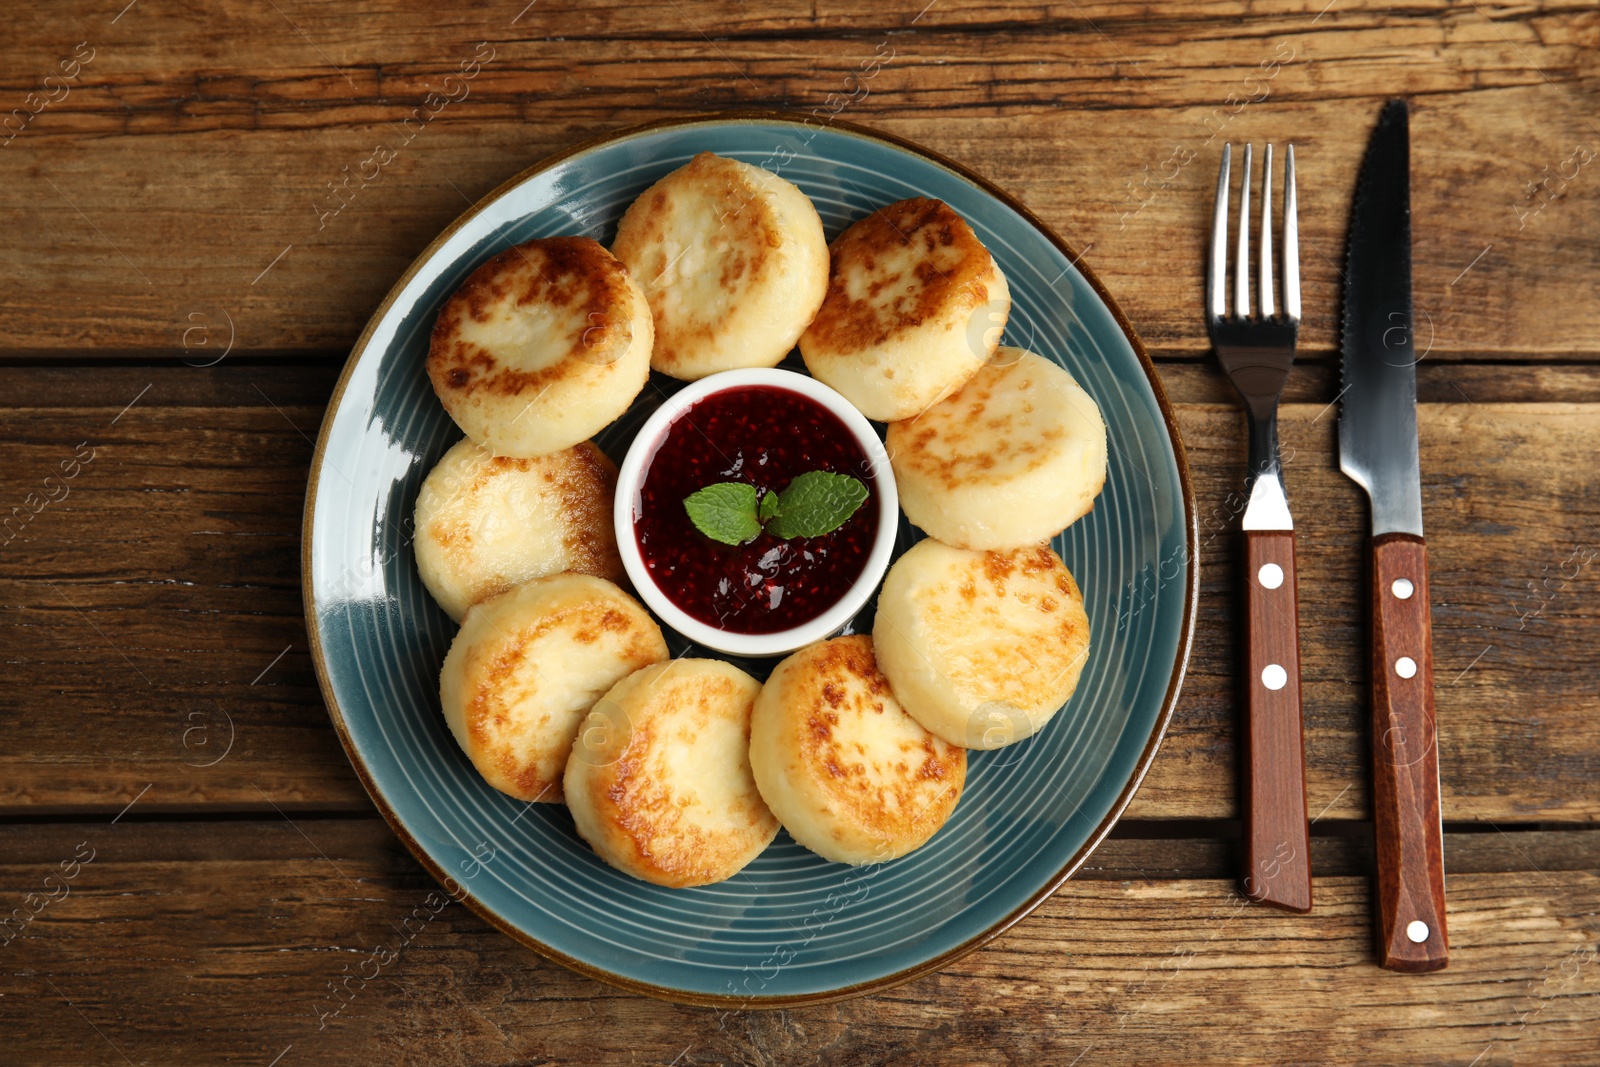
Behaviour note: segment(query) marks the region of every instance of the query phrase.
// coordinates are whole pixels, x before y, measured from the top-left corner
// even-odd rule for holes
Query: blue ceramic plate
[[[672,121],[617,133],[541,163],[501,186],[450,226],[405,273],[363,332],[335,391],[318,443],[306,504],[304,587],[313,654],[332,720],[367,790],[399,836],[452,894],[510,935],[570,967],[630,989],[680,1001],[746,1006],[793,1005],[872,991],[935,969],[992,938],[1034,908],[1077,869],[1119,816],[1151,762],[1177,695],[1189,647],[1197,584],[1194,511],[1181,444],[1155,372],[1122,314],[1074,253],[1020,205],[969,171],[906,142],[845,124],[822,126],[770,114]],[[456,627],[430,599],[416,572],[411,542],[414,503],[424,476],[460,435],[433,395],[423,367],[438,307],[476,266],[514,242],[558,234],[588,235],[608,245],[623,209],[646,187],[704,149],[773,169],[811,196],[831,237],[876,207],[913,195],[941,198],[968,220],[1008,277],[1014,303],[1005,341],[1062,363],[1102,407],[1111,445],[1107,484],[1093,511],[1054,541],[1085,593],[1093,647],[1076,695],[1038,736],[1003,750],[972,753],[965,791],[951,821],[923,848],[897,861],[859,868],[824,862],[783,835],[745,871],[720,885],[672,891],[634,880],[601,863],[576,835],[564,806],[524,804],[487,787],[454,742],[439,712],[437,676]],[[648,387],[633,411],[599,438],[616,461],[661,393]],[[870,603],[856,624],[870,631]],[[901,549],[917,536],[906,526]]]

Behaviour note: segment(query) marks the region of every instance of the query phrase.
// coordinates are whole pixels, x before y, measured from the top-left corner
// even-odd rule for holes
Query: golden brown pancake
[[[646,381],[654,333],[648,305],[624,266],[593,239],[579,237],[552,237],[525,242],[498,254],[476,269],[442,307],[432,334],[427,371],[441,403],[468,437],[500,456],[535,457],[566,449],[587,439],[625,412]]]
[[[1002,348],[973,380],[914,419],[890,425],[885,440],[906,518],[935,538],[958,547],[980,550],[1020,547],[1045,542],[1092,509],[1107,473],[1107,428],[1094,401],[1062,367],[1022,349]]]
[[[901,707],[875,661],[871,637],[853,634],[803,648],[780,662],[757,698],[752,718],[751,763],[762,797],[796,841],[827,859],[854,865],[891,860],[921,846],[946,822],[960,797],[966,774],[966,752],[929,733]]]
[[[754,783],[749,762],[750,713],[761,684],[728,662],[705,659],[678,659],[644,668],[618,683],[595,706],[582,725],[565,771],[565,795],[579,833],[607,863],[633,876],[665,887],[710,885],[733,876],[764,850],[778,832],[778,821],[766,807]]]
[[[592,441],[535,459],[497,457],[466,438],[446,453],[421,485],[415,516],[415,547],[419,572],[427,589],[450,616],[458,622],[468,606],[532,579],[573,571],[619,582],[624,572],[616,545],[612,506],[618,470]]]
[[[842,393],[870,418],[885,421],[911,418],[973,377],[998,344],[1011,307],[1008,286],[993,258],[963,219],[940,200],[917,198],[893,203],[856,222],[833,242],[827,296],[799,344],[810,373]]]
[[[655,318],[653,368],[686,381],[732,368],[776,366],[791,350],[821,304],[827,283],[828,252],[820,218],[810,201],[796,186],[764,169],[704,151],[648,189],[625,211],[612,249],[645,292]]]
[[[923,726],[949,743],[990,750],[1029,737],[1043,727],[1073,694],[1089,652],[1089,622],[1078,586],[1062,560],[1047,544],[1004,551],[973,552],[928,539],[918,543],[894,564],[880,593],[873,635],[878,662],[902,706]]]
[[[441,701],[445,718],[458,743],[490,785],[521,800],[555,802],[562,800],[562,778],[577,728],[594,703],[615,683],[642,667],[667,658],[667,649],[657,624],[637,602],[609,581],[572,573],[534,580],[469,608],[441,671]]]

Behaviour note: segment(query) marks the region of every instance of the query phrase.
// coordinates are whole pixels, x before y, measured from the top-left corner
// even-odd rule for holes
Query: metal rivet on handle
[[[1417,665],[1413,658],[1402,656],[1395,663],[1395,671],[1398,676],[1403,679],[1412,679],[1417,673]]]
[[[1284,573],[1281,567],[1274,563],[1266,563],[1258,570],[1258,581],[1265,588],[1270,590],[1279,588],[1284,582]]]
[[[1406,935],[1411,942],[1420,944],[1426,941],[1430,934],[1429,926],[1421,920],[1414,920],[1406,926]]]
[[[1278,664],[1269,664],[1262,670],[1261,679],[1266,688],[1274,691],[1281,690],[1287,684],[1287,673],[1284,667]]]
[[[1398,578],[1392,583],[1391,590],[1394,596],[1399,599],[1404,600],[1410,599],[1416,589],[1413,584],[1409,579],[1403,578]]]

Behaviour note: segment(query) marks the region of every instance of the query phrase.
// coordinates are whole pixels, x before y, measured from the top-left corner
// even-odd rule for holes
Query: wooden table
[[[1592,3],[1363,5],[1359,0],[1149,5],[1106,0],[1003,6],[970,0],[907,3],[444,4],[381,0],[348,9],[301,0],[109,3],[14,4],[0,50],[0,191],[6,235],[0,303],[3,716],[0,806],[0,1063],[635,1063],[1594,1063],[1600,1056],[1600,614],[1595,599],[1600,543],[1600,17]],[[1181,702],[1152,773],[1111,840],[1032,919],[946,971],[871,998],[793,1012],[718,1012],[639,999],[547,963],[452,904],[333,1016],[330,994],[433,888],[376,815],[335,739],[309,661],[299,585],[301,506],[313,441],[335,378],[363,322],[415,254],[474,198],[547,154],[595,134],[659,117],[753,106],[839,116],[912,138],[988,174],[1084,250],[1151,349],[1177,409],[1199,497],[1204,576],[1199,627]],[[1335,465],[1336,319],[1344,229],[1358,158],[1383,96],[1413,99],[1414,216],[1424,498],[1431,552],[1452,963],[1438,975],[1397,976],[1372,964],[1362,499]],[[1200,317],[1202,252],[1220,143],[1294,140],[1298,148],[1306,316],[1282,426],[1299,529],[1305,702],[1317,909],[1298,917],[1245,905],[1238,894],[1236,517],[1242,506],[1243,415],[1210,357]],[[473,56],[484,60],[465,97],[434,106],[445,79]],[[373,146],[409,136],[393,161],[372,167]]]

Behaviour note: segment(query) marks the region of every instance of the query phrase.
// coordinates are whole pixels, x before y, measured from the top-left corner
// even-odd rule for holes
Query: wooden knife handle
[[[1245,766],[1244,770],[1245,854],[1244,889],[1251,900],[1299,912],[1311,910],[1312,898],[1307,812],[1305,792],[1294,535],[1292,531],[1246,531],[1247,619],[1246,648],[1247,677]]]
[[[1372,659],[1375,829],[1377,858],[1378,936],[1380,963],[1391,970],[1424,973],[1446,967],[1448,960],[1442,833],[1434,704],[1426,550],[1423,538],[1405,534],[1388,534],[1373,538],[1373,646]]]

